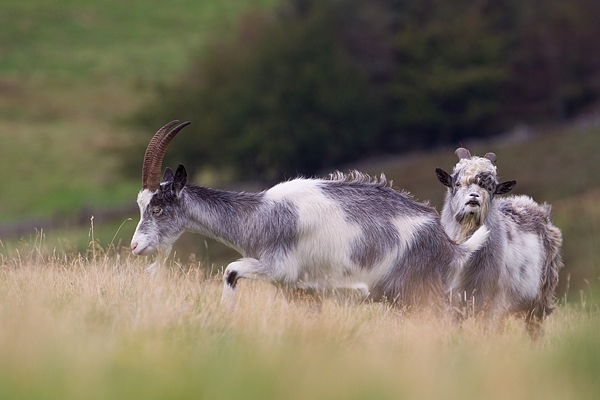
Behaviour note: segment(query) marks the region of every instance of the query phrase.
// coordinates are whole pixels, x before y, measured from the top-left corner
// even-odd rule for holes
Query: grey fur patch
[[[526,275],[527,271],[527,266],[523,264],[521,266],[520,264],[519,270],[521,279],[524,279]]]
[[[444,295],[444,280],[448,273],[447,267],[453,260],[456,253],[452,243],[448,239],[438,221],[434,220],[429,224],[423,227],[415,237],[409,249],[397,260],[395,265],[381,282],[372,289],[372,297],[377,300],[384,298],[393,303],[400,301],[405,305],[425,306],[433,304]]]
[[[497,220],[498,211],[493,209],[491,213],[496,215],[486,219],[485,223],[490,232],[486,242],[479,250],[475,252],[471,258],[463,267],[460,277],[460,282],[454,294],[459,301],[460,306],[466,314],[474,313],[478,314],[487,312],[488,308],[494,305],[494,298],[498,290],[498,284],[502,267],[503,259],[498,256],[502,248],[504,230],[502,227],[502,222]]]
[[[239,235],[244,238],[247,245],[248,256],[256,258],[260,258],[265,255],[268,258],[277,258],[285,255],[296,245],[299,237],[298,230],[298,225],[299,213],[297,207],[288,200],[275,202],[263,202],[259,208],[257,215],[249,218],[256,220],[249,223],[247,227],[239,226]]]
[[[344,212],[346,221],[358,225],[363,233],[352,243],[351,252],[351,260],[364,268],[370,268],[384,258],[388,252],[397,246],[400,238],[398,231],[393,224],[393,218],[400,216],[430,215],[435,212],[430,206],[415,202],[407,194],[397,192],[390,188],[380,181],[366,183],[362,181],[344,180],[335,180],[322,185],[321,190],[326,197],[338,203]]]
[[[383,173],[378,177],[362,173],[358,171],[354,170],[347,174],[345,174],[339,171],[335,171],[328,176],[328,180],[332,182],[339,183],[356,183],[368,185],[390,187],[392,186],[392,181],[388,181],[386,177]]]
[[[509,197],[507,198],[499,198],[493,201],[498,202],[498,209],[505,217],[513,221],[521,230],[539,235],[543,234],[548,224],[550,224],[550,213],[547,207],[543,208],[536,204],[531,207],[515,206],[515,204],[512,200],[516,197]]]
[[[495,176],[491,174],[486,172],[478,173],[475,179],[475,183],[486,190],[491,194],[495,191],[497,184],[498,184]]]
[[[288,201],[265,201],[263,193],[242,193],[223,191],[188,184],[184,192],[184,198],[189,197],[190,203],[202,204],[206,208],[205,212],[211,215],[214,222],[211,226],[219,228],[211,230],[207,227],[196,231],[224,241],[243,251],[244,256],[255,258],[259,258],[263,256],[274,257],[286,254],[297,243],[298,235],[298,211],[295,205]]]

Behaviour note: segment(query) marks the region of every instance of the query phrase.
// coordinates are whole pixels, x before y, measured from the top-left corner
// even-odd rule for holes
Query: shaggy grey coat
[[[551,207],[546,203],[539,205],[529,197],[524,195],[504,197],[495,197],[509,191],[516,185],[515,181],[499,183],[497,179],[496,156],[491,152],[482,157],[471,156],[468,150],[461,148],[455,151],[460,158],[451,175],[440,169],[436,169],[437,178],[447,187],[441,218],[443,227],[451,238],[459,243],[467,239],[484,223],[490,230],[489,239],[473,256],[469,261],[452,272],[448,288],[455,301],[466,312],[484,315],[491,320],[497,320],[511,314],[524,315],[529,329],[536,330],[540,321],[554,309],[555,288],[558,282],[558,272],[563,265],[560,254],[562,239],[561,231],[550,222]]]

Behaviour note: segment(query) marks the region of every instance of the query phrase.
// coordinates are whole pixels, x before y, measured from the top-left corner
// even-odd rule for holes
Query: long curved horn
[[[492,152],[489,152],[485,154],[484,158],[488,159],[489,160],[493,163],[495,163],[497,158],[496,154]]]
[[[150,141],[145,152],[143,163],[142,172],[142,185],[143,189],[147,189],[147,183],[150,169],[155,151],[156,146],[165,135],[168,131],[168,130],[179,122],[178,120],[174,120],[165,125],[157,131]]]
[[[459,160],[471,158],[471,154],[470,153],[466,148],[460,148],[456,149],[455,154],[458,156]]]
[[[178,119],[167,124],[156,133],[149,145],[147,151],[151,151],[149,158],[148,163],[144,165],[143,174],[146,178],[143,182],[143,189],[147,189],[154,191],[160,187],[161,175],[162,162],[168,146],[170,142],[177,133],[186,126],[190,124],[189,121],[181,123],[168,132],[168,130],[179,122]],[[149,148],[152,143],[153,147]]]

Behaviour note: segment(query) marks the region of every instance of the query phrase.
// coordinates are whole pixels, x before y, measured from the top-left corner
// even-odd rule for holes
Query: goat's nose
[[[473,193],[470,194],[470,196],[474,198],[478,198],[479,196],[479,194],[473,192]]]
[[[132,251],[133,251],[138,247],[138,243],[136,242],[132,242],[130,246]]]

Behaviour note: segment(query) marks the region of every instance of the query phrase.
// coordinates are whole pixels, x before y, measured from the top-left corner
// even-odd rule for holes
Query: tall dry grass
[[[488,331],[473,320],[461,326],[421,316],[408,316],[383,304],[351,304],[327,298],[318,311],[310,302],[288,302],[268,283],[241,281],[239,286],[237,307],[231,312],[219,307],[221,285],[218,273],[208,277],[197,268],[187,269],[175,264],[158,278],[145,274],[146,260],[91,246],[88,254],[71,256],[42,250],[43,243],[35,243],[2,250],[0,273],[0,399],[117,399],[138,398],[377,399],[596,399],[600,393],[600,323],[598,307],[586,297],[578,304],[562,304],[547,322],[544,337],[534,342],[527,336],[518,320],[511,320],[500,331]]]

